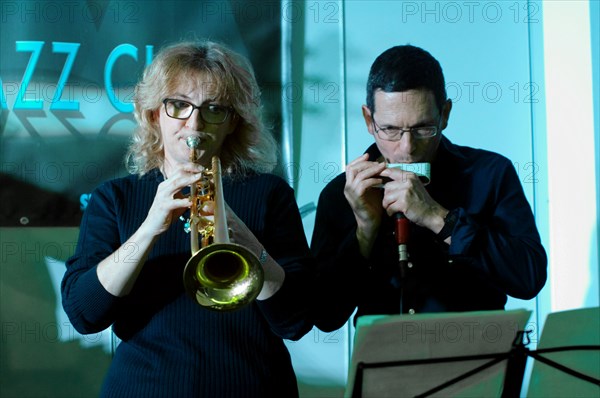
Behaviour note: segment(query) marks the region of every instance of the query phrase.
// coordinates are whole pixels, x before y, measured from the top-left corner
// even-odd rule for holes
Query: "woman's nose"
[[[202,130],[204,127],[204,123],[200,114],[200,109],[194,109],[192,113],[187,120],[185,125],[189,128],[198,131]]]

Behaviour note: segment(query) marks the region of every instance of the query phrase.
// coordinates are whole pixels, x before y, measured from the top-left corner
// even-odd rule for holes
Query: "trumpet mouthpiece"
[[[200,144],[200,138],[197,136],[190,136],[186,139],[186,143],[188,147],[193,149],[197,148]]]

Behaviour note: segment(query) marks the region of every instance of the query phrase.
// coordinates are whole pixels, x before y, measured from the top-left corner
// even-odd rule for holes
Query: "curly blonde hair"
[[[251,66],[247,59],[222,45],[211,41],[177,43],[161,50],[150,65],[145,69],[142,79],[136,86],[134,100],[135,109],[134,113],[138,126],[134,132],[126,157],[126,163],[130,173],[142,175],[155,168],[160,168],[164,161],[163,143],[156,112],[163,105],[162,100],[170,94],[182,77],[201,76],[206,78],[205,84],[210,84],[216,91],[218,99],[228,101],[235,110],[240,119],[235,131],[226,138],[220,151],[220,159],[224,170],[231,175],[244,175],[250,172],[271,172],[277,163],[278,152],[276,143],[273,137],[263,124],[261,112],[260,91]]]

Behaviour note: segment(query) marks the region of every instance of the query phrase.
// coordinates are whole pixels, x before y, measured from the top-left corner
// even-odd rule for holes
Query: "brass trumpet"
[[[204,171],[199,182],[191,186],[190,198],[192,202],[190,213],[189,227],[191,235],[191,248],[192,256],[188,261],[184,269],[183,280],[186,293],[200,305],[209,309],[219,311],[231,311],[239,309],[253,301],[261,291],[264,279],[262,265],[256,256],[246,247],[230,242],[223,197],[220,160],[216,156],[212,158],[212,169]],[[196,151],[200,143],[199,137],[191,136],[185,141],[191,150],[190,161],[197,162]],[[214,202],[214,217],[213,221],[200,214],[205,203],[210,201]]]

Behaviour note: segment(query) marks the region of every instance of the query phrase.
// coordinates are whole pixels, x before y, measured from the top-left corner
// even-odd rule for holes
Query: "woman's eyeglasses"
[[[179,99],[166,98],[163,101],[166,113],[169,117],[182,120],[188,119],[192,114],[195,109],[198,109],[202,121],[209,124],[221,124],[225,122],[229,116],[235,112],[233,108],[229,106],[224,106],[210,103],[197,106],[187,101]]]

